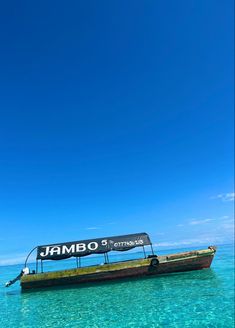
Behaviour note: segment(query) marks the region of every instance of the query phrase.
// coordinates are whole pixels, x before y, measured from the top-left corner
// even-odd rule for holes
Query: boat
[[[38,246],[34,248],[28,255],[26,259],[24,268],[16,278],[6,284],[7,287],[19,279],[22,290],[31,290],[35,289],[69,285],[90,283],[102,281],[108,281],[125,278],[142,277],[205,269],[210,267],[216,251],[216,246],[210,246],[206,249],[196,250],[159,256],[154,253],[153,246],[149,236],[146,232],[126,235],[62,243]],[[43,267],[44,261],[52,260],[61,260],[70,258],[76,257],[76,267],[73,269],[69,269],[50,272],[44,272]],[[143,257],[139,259],[134,259],[125,261],[113,262],[109,261],[109,252],[117,251],[121,252],[130,250],[137,247],[141,247],[143,251]],[[81,258],[93,254],[103,254],[105,262],[99,265],[85,266],[81,266]],[[35,270],[30,270],[27,266],[28,259],[35,249],[37,251],[36,262],[36,266]],[[146,246],[150,246],[151,254],[146,253]]]

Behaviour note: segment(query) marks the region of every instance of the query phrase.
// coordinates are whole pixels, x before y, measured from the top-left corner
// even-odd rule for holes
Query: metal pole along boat
[[[88,283],[102,281],[108,281],[116,279],[149,276],[178,272],[197,270],[209,268],[211,264],[216,251],[216,246],[210,246],[206,249],[178,253],[161,256],[155,255],[149,235],[145,233],[138,233],[126,235],[86,240],[38,246],[33,249],[28,255],[25,262],[25,266],[20,275],[5,285],[8,287],[17,280],[20,280],[22,290],[27,290],[48,287]],[[61,260],[70,258],[75,256],[77,267],[73,269],[50,272],[43,272],[43,262],[47,260]],[[110,262],[108,254],[111,251],[127,251],[137,247],[142,247],[144,256],[143,258],[117,262]],[[105,262],[101,265],[97,265],[85,267],[81,267],[81,258],[92,254],[104,254]],[[36,270],[30,271],[27,267],[27,262],[32,252],[37,249],[36,264]],[[146,255],[145,246],[150,246],[151,250],[151,255]]]

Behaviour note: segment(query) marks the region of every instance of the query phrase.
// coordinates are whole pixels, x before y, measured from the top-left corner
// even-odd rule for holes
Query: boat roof
[[[53,244],[43,245],[37,247],[37,260],[60,260],[72,257],[81,257],[93,254],[100,254],[107,253],[111,251],[127,251],[136,247],[142,247],[146,245],[151,245],[151,241],[147,233],[136,233],[132,234],[116,236],[100,238],[83,240],[71,242],[66,242]]]

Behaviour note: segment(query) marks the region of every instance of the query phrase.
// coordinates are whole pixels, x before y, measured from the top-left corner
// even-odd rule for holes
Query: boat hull
[[[204,250],[174,254],[166,256],[158,256],[156,261],[156,257],[152,258],[107,264],[100,266],[88,267],[70,270],[66,270],[60,271],[26,275],[22,276],[21,281],[21,286],[23,290],[75,284],[81,284],[94,282],[115,280],[124,278],[141,277],[151,276],[171,273],[205,269],[210,267],[216,250],[212,247]]]

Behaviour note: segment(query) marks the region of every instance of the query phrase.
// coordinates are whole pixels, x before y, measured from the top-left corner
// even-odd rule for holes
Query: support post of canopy
[[[151,246],[152,255],[154,255],[154,252],[153,247],[151,242],[150,246]]]
[[[27,265],[27,262],[29,258],[32,253],[38,246],[37,246],[33,248],[27,256],[25,262],[24,267],[28,266]]]
[[[81,258],[79,256],[79,268],[81,268]]]
[[[78,269],[78,258],[76,256],[76,265]]]
[[[43,261],[41,259],[41,273],[43,273]]]
[[[38,259],[36,259],[36,273],[38,273]]]
[[[104,252],[104,264],[108,263],[107,262],[106,252],[105,254]]]
[[[145,247],[143,245],[144,258],[146,258],[146,256]]]
[[[109,263],[109,260],[108,253],[106,253],[107,263]]]

